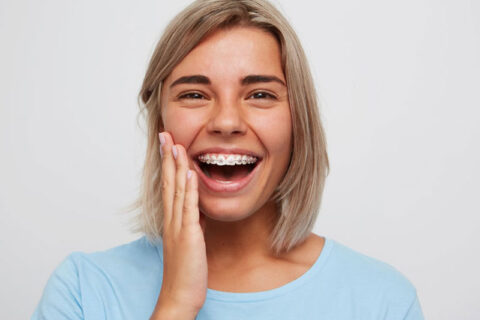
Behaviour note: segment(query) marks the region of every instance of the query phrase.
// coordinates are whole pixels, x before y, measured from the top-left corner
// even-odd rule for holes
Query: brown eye
[[[276,97],[268,92],[260,91],[261,92],[256,92],[252,94],[249,98],[258,99],[276,99]]]
[[[197,92],[193,92],[189,93],[183,94],[179,96],[179,99],[205,99],[205,97],[201,94]]]

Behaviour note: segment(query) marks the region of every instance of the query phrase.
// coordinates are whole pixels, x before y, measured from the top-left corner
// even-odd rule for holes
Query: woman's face
[[[291,118],[285,78],[281,66],[280,48],[275,38],[270,34],[258,28],[244,27],[235,27],[230,29],[216,31],[197,46],[175,67],[163,84],[162,91],[162,114],[165,130],[171,134],[175,143],[183,145],[189,156],[190,168],[195,170],[199,177],[199,207],[204,214],[212,219],[222,221],[235,221],[247,218],[265,205],[285,174],[290,158],[292,137]],[[238,163],[234,166],[200,163],[222,157],[230,163]],[[250,160],[258,159],[254,164],[242,165],[238,157],[255,155]]]

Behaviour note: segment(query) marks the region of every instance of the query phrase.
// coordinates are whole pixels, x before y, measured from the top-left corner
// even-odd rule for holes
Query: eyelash
[[[205,97],[202,93],[196,92],[190,92],[183,94],[178,97],[180,99],[197,100],[201,100],[206,99]],[[276,100],[277,98],[276,96],[272,94],[265,91],[256,91],[258,92],[254,92],[247,97],[250,98],[260,94],[265,96],[262,98],[252,98],[255,99],[271,99]]]
[[[178,97],[180,99],[187,99],[192,100],[201,99],[205,99],[205,96],[202,94],[198,92],[189,92],[184,94],[183,94]],[[191,96],[196,95],[200,96],[200,98],[195,98]]]
[[[248,97],[250,98],[256,95],[260,94],[264,95],[264,98],[257,98],[260,99],[272,99],[276,100],[277,98],[276,96],[272,94],[265,91],[258,91],[253,93]],[[256,99],[255,97],[254,99]]]

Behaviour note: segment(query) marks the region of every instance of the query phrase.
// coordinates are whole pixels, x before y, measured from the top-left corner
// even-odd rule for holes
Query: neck
[[[224,268],[228,266],[238,266],[240,262],[244,265],[254,264],[260,260],[270,258],[272,255],[270,247],[269,237],[275,223],[278,210],[273,202],[268,202],[258,211],[246,218],[239,221],[223,221],[213,220],[205,216],[205,238],[209,268]]]

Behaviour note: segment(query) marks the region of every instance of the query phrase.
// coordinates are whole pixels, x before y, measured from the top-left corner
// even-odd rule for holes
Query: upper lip
[[[263,159],[262,158],[258,153],[248,150],[240,148],[229,148],[217,147],[213,147],[211,148],[207,148],[197,152],[192,155],[193,159],[197,160],[200,155],[209,153],[224,154],[238,154],[251,156],[255,157],[259,160]]]

